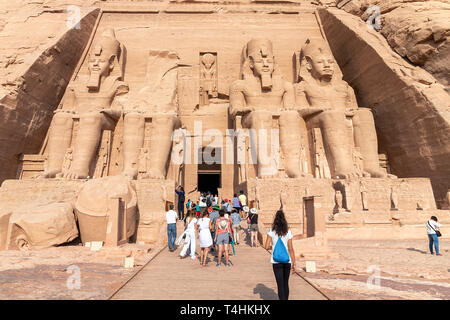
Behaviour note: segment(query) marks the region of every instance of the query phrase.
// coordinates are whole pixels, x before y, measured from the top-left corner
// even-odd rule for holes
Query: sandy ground
[[[440,240],[441,256],[429,255],[427,241],[405,241],[328,241],[337,257],[329,260],[316,261],[317,273],[306,273],[303,269],[306,261],[298,261],[298,272],[310,282],[332,299],[450,299],[450,240]],[[96,252],[79,245],[62,246],[36,251],[0,251],[0,299],[106,299],[126,281],[143,265],[157,254],[161,248],[146,245],[128,244],[118,248],[103,247],[100,251]],[[124,268],[124,258],[132,255],[135,259],[135,267],[131,269]]]
[[[437,299],[450,299],[450,240],[440,240],[440,252],[442,256],[430,255],[428,248],[428,239],[421,241],[416,240],[388,241],[330,241],[329,243],[333,251],[338,254],[337,258],[316,262],[317,273],[306,273],[302,268],[299,273],[315,285],[332,299],[424,299],[428,300]],[[299,261],[298,265],[299,269],[305,266],[305,262]]]
[[[159,252],[159,248],[153,248],[147,245],[128,244],[121,247],[113,248],[104,247],[99,251],[92,251],[88,248],[78,245],[54,247],[38,251],[0,251],[0,299],[106,299],[127,280],[143,265]],[[124,268],[124,260],[126,256],[135,258],[135,268]]]

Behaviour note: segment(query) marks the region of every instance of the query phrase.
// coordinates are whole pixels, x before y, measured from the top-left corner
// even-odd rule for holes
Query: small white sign
[[[92,241],[90,247],[91,251],[98,251],[102,248],[103,244],[103,242],[101,241]]]
[[[124,267],[127,268],[133,268],[134,266],[134,257],[126,257],[124,260]]]
[[[315,261],[306,261],[306,272],[311,273],[315,273],[316,271],[316,265]]]

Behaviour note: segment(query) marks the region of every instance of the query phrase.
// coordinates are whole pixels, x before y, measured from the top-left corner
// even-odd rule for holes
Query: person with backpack
[[[219,267],[221,263],[222,255],[224,252],[225,256],[225,266],[230,267],[228,247],[230,236],[232,232],[231,224],[229,219],[225,218],[225,212],[222,208],[219,212],[219,219],[217,219],[216,224],[215,242],[219,247],[218,251],[217,262],[216,266]]]
[[[272,248],[271,262],[272,264],[275,277],[277,284],[279,300],[288,300],[289,294],[289,278],[291,270],[295,273],[295,255],[292,242],[293,236],[287,222],[283,210],[278,210],[275,215],[273,223],[271,228],[268,232],[265,244],[265,248],[268,250]]]
[[[436,253],[437,256],[442,256],[439,252],[439,242],[438,237],[441,236],[439,229],[441,225],[438,221],[437,217],[433,216],[431,216],[431,217],[427,222],[427,232],[429,240],[429,249],[431,254],[434,255],[433,248],[433,243]]]
[[[244,193],[243,190],[240,190],[240,193],[239,198],[238,196],[241,206],[241,212],[243,209],[243,207],[247,206],[247,198]]]
[[[199,205],[200,211],[199,215],[202,216],[205,211],[207,211],[207,203],[206,205],[207,198],[205,197],[203,197],[200,201]]]

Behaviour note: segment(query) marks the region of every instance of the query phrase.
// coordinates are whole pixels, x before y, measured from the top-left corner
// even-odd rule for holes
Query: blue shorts
[[[217,239],[217,240],[216,244],[219,245],[229,244],[229,234],[227,231],[226,233],[218,234]]]

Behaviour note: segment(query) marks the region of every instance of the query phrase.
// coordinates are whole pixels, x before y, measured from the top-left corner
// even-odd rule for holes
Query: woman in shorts
[[[225,212],[222,208],[219,212],[219,219],[217,219],[216,223],[215,244],[219,247],[216,266],[220,267],[222,255],[223,252],[225,255],[225,266],[230,267],[228,247],[230,236],[232,233],[232,229],[231,224],[229,219],[225,218]]]
[[[258,218],[257,209],[255,208],[251,208],[250,211],[249,217],[250,223],[250,227],[251,245],[252,247],[256,247],[258,242],[257,238],[258,230]]]

